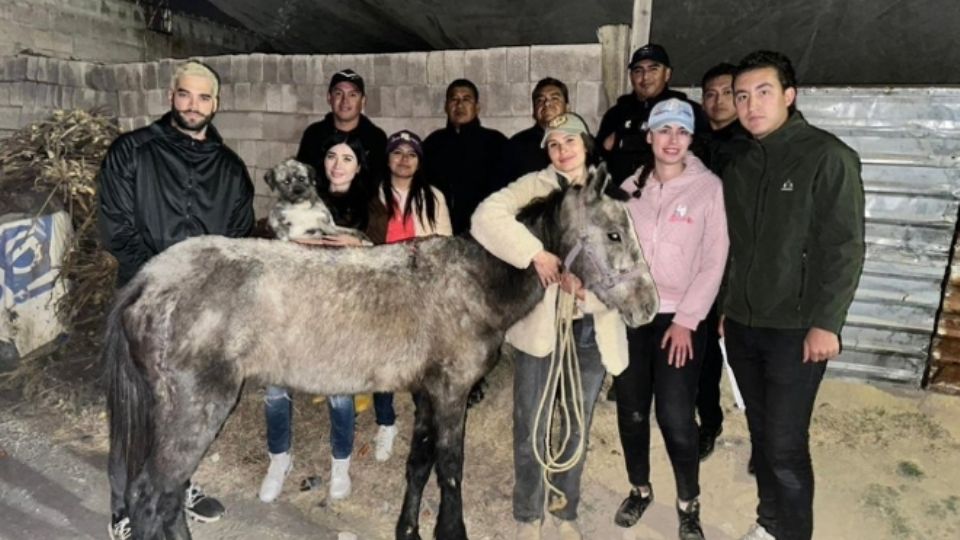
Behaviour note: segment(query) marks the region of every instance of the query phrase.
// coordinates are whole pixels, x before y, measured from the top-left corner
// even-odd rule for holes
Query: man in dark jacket
[[[532,93],[533,118],[536,123],[531,127],[517,133],[508,140],[505,148],[502,165],[503,169],[501,184],[506,185],[525,174],[546,168],[550,163],[547,153],[541,146],[547,124],[555,118],[567,112],[569,101],[569,90],[563,82],[550,77],[539,80]]]
[[[684,93],[669,89],[668,84],[672,74],[670,59],[665,49],[657,44],[650,43],[634,51],[628,66],[633,92],[620,97],[615,105],[605,113],[596,137],[602,148],[601,152],[608,165],[608,169],[617,183],[634,173],[651,155],[650,145],[646,141],[645,124],[654,105],[661,101],[672,98],[680,99],[689,102],[694,109],[696,134],[708,131],[707,122],[700,105],[688,99]],[[699,143],[695,140],[693,149],[699,157],[703,157]]]
[[[481,126],[478,116],[480,109],[479,93],[475,84],[465,79],[457,79],[449,84],[446,93],[445,110],[448,118],[446,127],[432,132],[424,142],[424,168],[428,181],[442,190],[448,206],[454,235],[469,230],[471,215],[482,200],[502,186],[502,172],[500,164],[507,139],[501,132]]]
[[[331,110],[322,120],[307,127],[302,136],[296,159],[312,166],[318,171],[323,171],[323,161],[325,156],[321,155],[324,143],[337,134],[345,135],[350,134],[358,137],[363,147],[370,174],[364,175],[370,184],[364,186],[368,194],[374,193],[377,184],[387,172],[386,157],[386,134],[362,113],[366,103],[365,86],[363,78],[351,69],[346,69],[333,74],[328,89],[328,100]]]
[[[723,326],[730,363],[744,397],[759,495],[758,520],[744,539],[808,540],[812,537],[814,479],[809,450],[809,425],[817,392],[829,359],[840,353],[840,332],[859,281],[864,259],[864,198],[858,154],[832,135],[808,124],[795,107],[796,81],[791,62],[782,54],[759,50],[740,61],[734,81],[735,101],[739,120],[753,137],[745,151],[735,154],[724,172],[724,191],[731,245],[723,311],[725,318]]]
[[[100,210],[99,222],[103,244],[119,261],[118,285],[125,285],[150,258],[176,243],[194,236],[216,234],[232,237],[246,237],[253,225],[253,185],[242,160],[225,145],[211,122],[218,108],[219,79],[209,66],[189,60],[176,70],[170,89],[171,110],[155,123],[121,136],[112,144],[105,158],[98,178]],[[124,502],[124,492],[127,482],[125,461],[111,449],[108,470],[110,479],[112,520],[109,531],[112,539],[130,538],[130,525]],[[214,521],[220,518],[224,509],[218,501],[203,494],[197,486],[188,483],[185,501],[186,514],[199,521]]]
[[[701,81],[703,108],[711,129],[700,135],[707,148],[705,163],[716,175],[721,175],[724,167],[730,160],[738,148],[748,143],[749,135],[739,123],[733,97],[733,77],[737,67],[729,63],[721,63],[707,70]],[[720,404],[720,384],[723,368],[723,361],[718,339],[719,310],[716,302],[705,320],[706,343],[697,399],[697,412],[700,420],[699,441],[699,455],[701,460],[705,459],[713,452],[717,438],[722,432],[723,413]]]

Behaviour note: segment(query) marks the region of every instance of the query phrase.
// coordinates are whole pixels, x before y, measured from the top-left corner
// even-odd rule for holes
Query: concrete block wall
[[[261,40],[250,32],[178,14],[172,16],[172,35],[156,33],[147,29],[141,8],[133,0],[1,0],[0,5],[0,54],[15,54],[27,49],[44,55],[62,58],[78,58],[89,61],[116,62],[140,61],[168,57],[183,57],[200,54],[221,54],[226,52],[252,50]]]
[[[406,127],[424,136],[445,125],[444,94],[448,82],[466,76],[480,87],[481,123],[510,135],[533,124],[530,93],[537,80],[548,75],[568,83],[572,107],[595,129],[607,105],[601,82],[599,45],[544,46],[366,55],[275,55],[255,54],[214,56],[203,58],[222,76],[221,105],[214,123],[228,143],[245,161],[257,187],[259,216],[273,203],[262,177],[267,169],[281,160],[295,154],[304,128],[328,114],[327,90],[330,77],[339,70],[351,67],[365,78],[367,97],[366,114],[388,134]],[[98,64],[19,56],[0,61],[0,131],[20,127],[55,108],[104,106],[118,117],[121,129],[126,131],[146,125],[169,109],[167,91],[176,60],[167,59],[151,62]]]

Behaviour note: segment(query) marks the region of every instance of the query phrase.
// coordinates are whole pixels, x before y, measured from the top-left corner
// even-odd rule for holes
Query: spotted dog
[[[318,238],[329,235],[347,234],[366,240],[366,236],[356,230],[336,225],[332,214],[318,195],[316,189],[316,174],[314,168],[291,158],[283,161],[266,172],[264,178],[265,182],[278,196],[277,202],[269,214],[268,223],[278,239],[286,241],[308,238]]]

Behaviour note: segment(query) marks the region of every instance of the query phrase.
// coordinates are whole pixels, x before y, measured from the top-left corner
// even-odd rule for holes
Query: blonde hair
[[[214,98],[218,98],[220,82],[219,77],[213,69],[198,60],[192,59],[185,62],[178,67],[173,74],[170,85],[171,90],[176,90],[178,82],[183,76],[194,76],[207,78],[212,82],[212,93]]]

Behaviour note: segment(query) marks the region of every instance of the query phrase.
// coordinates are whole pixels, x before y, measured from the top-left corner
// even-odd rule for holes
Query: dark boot
[[[699,435],[699,460],[703,461],[713,453],[717,439],[723,430],[722,425],[715,428],[705,428],[701,427]]]
[[[700,507],[699,499],[694,499],[688,506],[686,511],[680,509],[679,504],[677,509],[679,520],[679,540],[704,540],[704,536],[699,517]]]
[[[634,487],[626,499],[622,502],[617,511],[614,520],[617,526],[626,528],[631,527],[637,523],[654,499],[653,491],[651,485],[649,495],[645,497],[642,496],[639,487]]]

